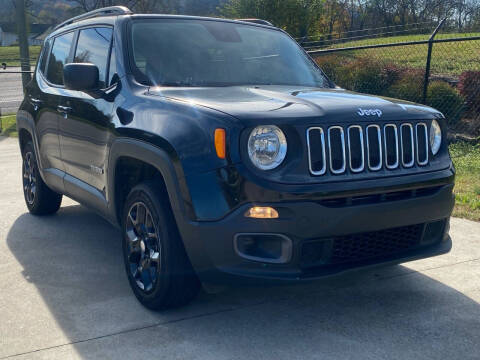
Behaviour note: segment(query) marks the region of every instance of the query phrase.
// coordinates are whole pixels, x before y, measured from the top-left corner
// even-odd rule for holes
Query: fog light
[[[245,233],[235,235],[234,240],[234,248],[237,254],[241,257],[252,261],[256,261],[266,263],[273,263],[277,264],[288,263],[292,257],[293,244],[290,238],[281,234],[257,233]]]
[[[279,216],[278,211],[271,207],[252,207],[245,213],[245,217],[264,219],[271,219],[278,218]]]

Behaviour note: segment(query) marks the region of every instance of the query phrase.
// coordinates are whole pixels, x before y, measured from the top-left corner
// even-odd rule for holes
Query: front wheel
[[[55,192],[46,185],[40,176],[33,145],[30,141],[24,147],[22,155],[23,161],[22,165],[23,183],[23,189],[25,201],[28,209],[33,215],[48,215],[57,212],[60,207],[62,199],[62,195]]]
[[[154,182],[147,182],[133,188],[127,198],[124,208],[122,225],[124,237],[123,244],[124,261],[129,282],[138,300],[145,306],[154,310],[162,310],[184,305],[191,301],[199,291],[200,283],[191,265],[185,250],[168,203],[168,196],[157,189]]]

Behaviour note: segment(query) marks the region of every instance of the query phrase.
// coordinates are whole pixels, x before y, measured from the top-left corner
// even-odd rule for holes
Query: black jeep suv
[[[335,86],[295,41],[282,31],[261,20],[238,21],[197,17],[135,14],[120,6],[91,12],[63,23],[46,39],[35,72],[17,116],[20,146],[23,157],[23,188],[28,209],[37,216],[57,212],[64,194],[86,205],[122,229],[124,258],[128,279],[137,298],[148,308],[161,309],[185,304],[197,294],[201,283],[252,281],[299,282],[360,267],[419,259],[448,252],[452,245],[448,232],[453,203],[454,169],[447,150],[444,117],[434,109],[408,102],[348,92]]]

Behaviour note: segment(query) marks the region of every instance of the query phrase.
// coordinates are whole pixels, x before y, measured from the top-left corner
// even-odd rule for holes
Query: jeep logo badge
[[[381,117],[383,113],[382,112],[380,109],[365,109],[359,108],[357,114],[361,116],[372,116],[377,115],[375,116]]]

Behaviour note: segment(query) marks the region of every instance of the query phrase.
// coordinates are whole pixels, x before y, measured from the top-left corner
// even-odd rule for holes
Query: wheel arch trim
[[[110,151],[107,170],[108,208],[109,218],[118,225],[121,223],[117,206],[117,200],[115,195],[116,171],[118,161],[122,158],[131,158],[145,163],[155,168],[160,174],[164,180],[171,207],[178,226],[185,221],[192,220],[196,218],[192,203],[181,165],[175,153],[172,154],[172,149],[166,150],[141,140],[129,138],[118,138],[112,143]]]
[[[45,181],[43,170],[44,168],[41,159],[39,155],[39,146],[37,137],[35,131],[35,127],[34,120],[30,113],[23,110],[19,110],[16,115],[16,123],[17,131],[19,135],[18,141],[19,143],[20,151],[22,151],[22,146],[20,134],[22,130],[26,131],[30,136],[32,140],[34,148],[36,161],[37,161],[39,171],[42,178]]]

